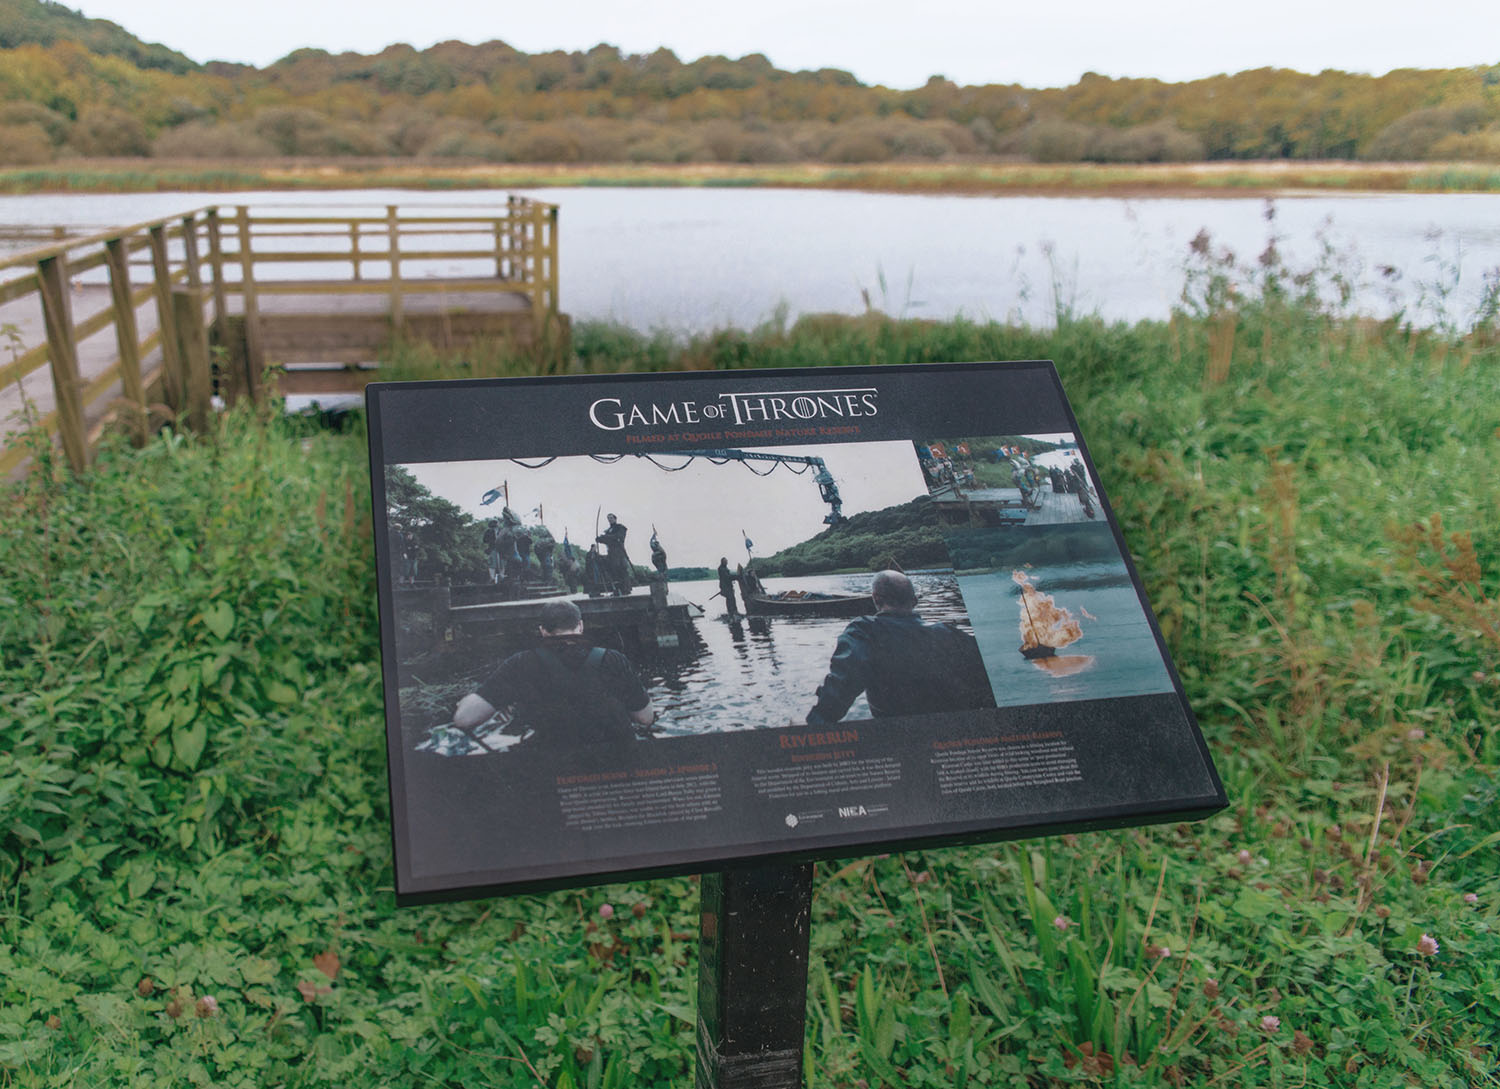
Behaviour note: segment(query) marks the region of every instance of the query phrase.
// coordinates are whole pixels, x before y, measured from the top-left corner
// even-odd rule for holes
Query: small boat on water
[[[744,594],[745,612],[751,616],[765,615],[821,617],[851,617],[874,614],[875,610],[872,596],[825,593],[811,591],[789,590],[772,593],[763,591]]]
[[[1057,652],[1055,647],[1044,644],[1036,644],[1029,646],[1020,646],[1019,651],[1028,660],[1055,657]]]

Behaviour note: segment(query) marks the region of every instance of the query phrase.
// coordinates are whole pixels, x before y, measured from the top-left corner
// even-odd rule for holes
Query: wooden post
[[[396,205],[389,205],[387,209],[387,223],[390,271],[390,318],[393,331],[399,335],[403,321],[399,248],[399,225]]]
[[[201,433],[207,430],[212,411],[211,400],[212,384],[207,332],[203,317],[204,298],[201,289],[186,287],[173,289],[172,296],[179,357],[182,362],[184,398],[181,410],[185,412],[188,426]]]
[[[534,328],[538,343],[541,342],[543,326],[546,316],[547,248],[545,234],[545,211],[541,204],[534,202],[529,209],[532,226],[532,244],[533,262],[532,269],[533,291],[532,295]]]
[[[248,207],[242,205],[237,208],[238,241],[241,270],[241,292],[244,327],[245,367],[243,387],[254,403],[260,403],[263,399],[261,376],[265,363],[261,340],[251,245],[251,232]]]
[[[558,260],[559,252],[558,229],[558,207],[552,206],[546,209],[545,217],[547,236],[546,250],[547,258],[547,274],[546,279],[548,295],[547,308],[550,316],[556,316],[559,311],[559,290]]]
[[[218,207],[212,207],[207,210],[206,223],[214,305],[214,320],[216,327],[223,333],[227,312],[227,303],[224,274],[221,226]]]
[[[182,218],[181,223],[185,267],[189,286],[195,289],[202,287],[202,282],[197,243],[196,223],[194,217],[190,215]]]
[[[356,219],[350,222],[351,248],[351,254],[353,269],[353,280],[358,283],[361,279],[360,224]]]
[[[557,208],[535,202],[530,206],[531,238],[531,283],[534,327],[539,337],[557,311]]]
[[[812,878],[812,864],[768,864],[704,874],[701,881],[701,914],[696,1076],[695,1089],[800,1089],[804,1043]]]
[[[105,252],[117,345],[120,359],[122,392],[136,414],[130,423],[133,440],[139,445],[145,441],[148,412],[140,362],[139,346],[140,341],[131,285],[126,244],[122,238],[106,240]]]
[[[38,281],[48,345],[51,373],[56,396],[59,431],[64,451],[73,470],[79,472],[87,468],[89,457],[83,412],[81,386],[64,255],[42,258],[38,263]]]
[[[507,274],[506,279],[511,282],[519,282],[524,286],[527,279],[524,256],[524,237],[526,226],[523,218],[524,204],[523,199],[512,195],[507,197],[507,214],[505,224],[505,242]]]
[[[163,389],[168,404],[177,412],[183,411],[185,391],[178,346],[179,338],[175,329],[171,277],[164,226],[159,224],[150,228],[148,233],[153,265],[153,283],[160,335],[160,346],[163,363]]]
[[[496,278],[504,282],[507,278],[504,223],[497,217],[493,222],[494,232]]]

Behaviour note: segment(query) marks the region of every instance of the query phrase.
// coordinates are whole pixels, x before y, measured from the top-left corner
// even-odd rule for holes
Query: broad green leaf
[[[893,1008],[887,1004],[881,1011],[877,1024],[875,1038],[875,1045],[878,1053],[882,1059],[889,1060],[894,1047],[896,1032],[896,1022]]]
[[[155,607],[143,601],[136,604],[131,610],[131,620],[138,630],[144,633],[150,625],[155,612]]]
[[[138,899],[146,894],[155,883],[156,872],[154,863],[148,860],[138,859],[132,865],[127,882],[127,890],[131,899]]]
[[[192,679],[190,669],[186,664],[180,663],[173,667],[167,682],[168,693],[175,696],[186,692]]]
[[[198,715],[187,726],[174,729],[172,736],[173,749],[182,765],[189,770],[196,768],[204,750],[206,742],[206,725],[204,717]]]
[[[235,617],[232,607],[226,602],[218,599],[203,614],[204,623],[215,636],[222,640],[228,636],[234,625]]]
[[[165,731],[171,724],[172,714],[163,704],[157,703],[147,708],[144,717],[144,725],[148,737],[153,737]]]

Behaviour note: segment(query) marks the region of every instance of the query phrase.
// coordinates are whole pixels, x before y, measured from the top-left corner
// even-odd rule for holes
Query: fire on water
[[[1021,589],[1021,605],[1019,623],[1022,653],[1031,659],[1049,656],[1039,653],[1048,647],[1054,652],[1075,642],[1083,636],[1081,624],[1066,607],[1059,606],[1051,595],[1041,592],[1026,571],[1014,570],[1011,578]]]

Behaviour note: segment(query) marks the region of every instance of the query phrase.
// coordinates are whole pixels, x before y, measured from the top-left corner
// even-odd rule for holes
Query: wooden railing
[[[143,438],[154,410],[183,418],[189,426],[204,427],[212,411],[213,374],[206,331],[237,309],[244,317],[247,366],[242,388],[258,397],[260,369],[267,363],[258,343],[260,299],[269,295],[385,294],[392,327],[401,329],[406,296],[458,291],[520,294],[528,299],[536,331],[558,314],[557,207],[511,196],[502,214],[430,209],[404,212],[388,205],[385,215],[273,214],[215,206],[61,241],[0,261],[0,399],[5,399],[28,376],[49,366],[53,407],[40,413],[39,424],[59,440],[70,466],[84,468],[103,429],[117,419]],[[411,265],[423,262],[483,262],[483,272],[454,278],[412,275]],[[75,320],[73,300],[92,289],[102,268],[108,288],[107,298]],[[28,450],[13,444],[0,451],[0,475],[9,473],[28,457]],[[113,327],[113,346],[103,347],[103,333]],[[321,272],[315,277],[289,274],[292,269]]]
[[[268,294],[387,293],[393,322],[401,322],[402,296],[427,292],[486,291],[528,295],[537,322],[558,311],[557,206],[511,195],[504,215],[449,210],[442,214],[401,210],[389,205],[384,216],[277,215],[252,213],[245,205],[237,208],[225,240],[233,243],[224,260],[238,264],[241,274],[227,289],[243,293],[246,318],[255,316],[257,297]],[[494,274],[461,278],[414,277],[403,274],[403,263],[459,260],[493,262]],[[258,275],[255,270],[271,264],[333,265],[337,280],[310,282],[303,277],[270,278]],[[454,247],[432,246],[434,237],[460,242]],[[366,271],[373,265],[385,275],[371,280]]]
[[[144,436],[153,404],[160,403],[198,427],[206,423],[211,397],[207,342],[200,296],[205,268],[212,270],[216,298],[223,298],[217,210],[205,209],[70,239],[0,261],[0,353],[11,357],[0,362],[0,396],[20,389],[23,379],[48,366],[53,404],[36,422],[59,441],[67,460],[76,470],[86,466],[99,435],[112,420],[120,420],[137,435]],[[99,268],[106,271],[108,300],[76,321],[72,300],[80,278]],[[0,452],[0,473],[9,473],[30,454],[26,448],[12,444]],[[137,284],[131,274],[132,266],[150,267],[150,282]],[[112,327],[114,334],[112,350],[95,339]],[[207,261],[199,254],[205,241],[210,250]],[[154,312],[140,315],[147,303],[154,304]],[[86,358],[80,358],[80,345],[87,345]],[[12,412],[26,399],[17,397]]]

